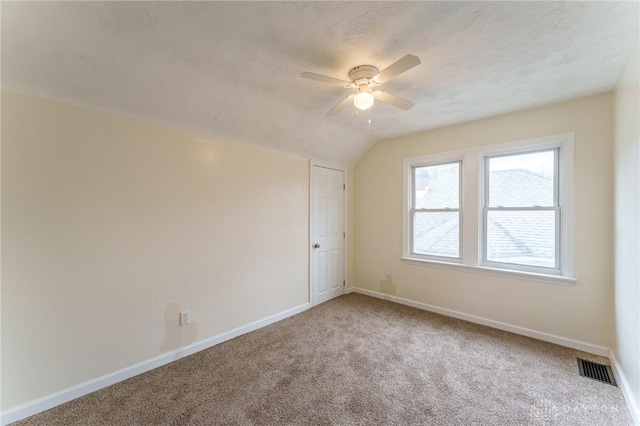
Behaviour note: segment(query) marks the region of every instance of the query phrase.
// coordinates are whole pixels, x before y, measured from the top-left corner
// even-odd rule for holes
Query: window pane
[[[414,202],[415,208],[431,208],[435,209],[450,208],[459,208],[459,190],[460,162],[432,166],[418,167],[414,168]]]
[[[459,258],[459,212],[455,212],[416,212],[414,215],[413,240],[413,253]]]
[[[494,207],[500,206],[511,207],[554,206],[554,162],[555,150],[541,152],[495,157],[490,157],[488,161],[489,173],[489,206]]]
[[[534,266],[555,268],[555,231],[555,211],[488,211],[487,246],[487,260],[491,261]]]

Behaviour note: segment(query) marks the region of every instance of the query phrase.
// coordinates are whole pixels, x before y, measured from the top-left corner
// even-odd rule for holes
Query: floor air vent
[[[578,362],[579,370],[581,376],[586,377],[615,386],[617,386],[614,376],[610,367],[606,365],[596,363],[582,359],[578,358]]]

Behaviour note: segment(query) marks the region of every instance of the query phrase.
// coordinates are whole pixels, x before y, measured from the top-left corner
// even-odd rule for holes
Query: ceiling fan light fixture
[[[414,103],[390,93],[376,89],[381,85],[416,66],[421,63],[419,58],[414,55],[408,54],[381,71],[373,65],[362,65],[352,68],[348,73],[350,81],[343,80],[310,72],[302,72],[301,77],[335,85],[348,89],[355,90],[327,113],[328,116],[335,116],[348,106],[352,100],[356,108],[356,112],[370,110],[376,99],[406,111],[413,107]]]
[[[354,106],[360,110],[365,110],[370,109],[374,102],[374,94],[369,91],[360,91],[355,95],[354,100]]]

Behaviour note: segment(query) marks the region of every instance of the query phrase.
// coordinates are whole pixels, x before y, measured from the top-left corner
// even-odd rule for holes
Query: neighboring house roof
[[[459,174],[457,170],[453,168],[451,170],[441,173],[434,177],[426,176],[418,176],[416,184],[418,196],[416,203],[416,208],[431,208],[456,207],[459,202],[459,193],[458,180]],[[423,188],[421,191],[419,188]]]
[[[546,266],[553,266],[555,254],[555,211],[515,212],[491,211],[488,218],[488,253],[490,259]],[[553,194],[553,179],[525,169],[495,171],[490,174],[491,186],[491,205],[496,206],[521,206],[550,205],[552,200],[549,194]],[[459,238],[458,214],[454,212],[417,213],[415,221],[414,243],[416,252],[438,253],[445,256],[456,256]],[[439,208],[457,192],[457,173],[444,173],[429,180],[427,189],[416,203],[416,207],[429,208]]]
[[[553,205],[553,179],[533,172],[526,169],[516,169],[514,170],[505,170],[495,171],[490,174],[491,189],[490,198],[491,206],[502,206],[507,207],[520,206],[548,206]]]

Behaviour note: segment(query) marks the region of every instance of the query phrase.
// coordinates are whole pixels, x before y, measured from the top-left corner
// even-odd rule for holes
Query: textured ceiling
[[[637,42],[638,2],[312,2],[2,2],[2,87],[197,130],[225,140],[253,143],[324,160],[353,164],[378,140],[613,89],[633,45]],[[300,72],[311,71],[345,79],[350,68],[367,63],[382,69],[408,53],[419,56],[423,63],[383,86],[388,91],[416,102],[414,109],[405,112],[379,102],[372,108],[372,125],[350,107],[332,119],[324,114],[348,94],[348,90],[301,78]]]

